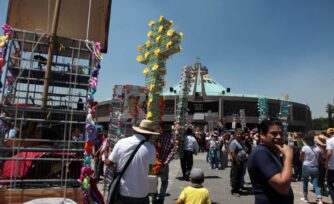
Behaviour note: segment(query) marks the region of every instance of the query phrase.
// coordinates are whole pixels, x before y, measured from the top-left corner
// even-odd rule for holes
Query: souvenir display
[[[268,116],[268,108],[267,99],[265,98],[258,98],[258,108],[259,116],[258,120],[260,124],[262,121],[263,120],[267,118]]]
[[[176,115],[174,124],[173,128],[174,132],[174,137],[176,138],[176,142],[179,148],[180,157],[182,157],[182,152],[183,140],[186,135],[185,136],[185,131],[187,124],[187,119],[188,95],[190,91],[192,79],[192,74],[191,70],[192,68],[191,66],[187,66],[183,68],[183,70],[181,78],[181,86],[179,94],[179,99],[177,105]]]
[[[288,100],[288,96],[285,96],[285,100],[281,100],[280,107],[279,118],[282,122],[284,130],[284,136],[287,137],[288,137],[288,119],[290,111],[290,102]]]
[[[147,95],[147,90],[145,87],[126,84],[122,85],[115,85],[113,88],[113,93],[111,102],[110,107],[109,136],[114,144],[121,138],[133,135],[132,125],[139,125],[140,121],[146,117]]]

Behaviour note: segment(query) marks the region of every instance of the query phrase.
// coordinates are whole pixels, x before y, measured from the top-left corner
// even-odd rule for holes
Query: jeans
[[[158,197],[159,197],[159,199],[163,200],[167,191],[169,175],[169,165],[167,164],[158,175],[161,179],[161,186]]]
[[[228,153],[223,151],[222,150],[221,155],[222,169],[226,168],[228,165]]]
[[[189,175],[193,165],[193,153],[192,151],[184,150],[183,153],[183,158],[180,158],[181,165],[183,177],[184,179],[188,179],[189,177]]]
[[[210,159],[210,165],[212,169],[217,168],[219,167],[219,163],[218,150],[214,149],[210,149],[209,151]]]
[[[330,196],[333,203],[334,203],[334,169],[328,169],[327,174],[327,183],[329,191]]]
[[[231,193],[236,193],[240,192],[240,189],[242,184],[242,180],[243,174],[245,171],[246,166],[246,162],[240,162],[240,165],[237,165],[235,161],[233,161],[230,173],[230,180],[232,188]]]
[[[315,192],[318,198],[322,197],[321,196],[321,193],[320,188],[318,184],[319,171],[318,166],[309,166],[303,165],[302,167],[303,185],[303,191],[304,195],[307,195],[308,193],[308,185],[309,179],[311,176],[311,181],[315,190]]]

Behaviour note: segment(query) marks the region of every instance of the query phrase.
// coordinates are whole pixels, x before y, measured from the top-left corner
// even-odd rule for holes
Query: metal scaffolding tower
[[[8,43],[7,64],[2,81],[4,86],[1,93],[0,114],[0,122],[2,126],[0,145],[0,190],[9,189],[42,188],[55,187],[62,189],[79,186],[78,181],[83,160],[86,113],[84,109],[91,71],[93,66],[91,58],[92,54],[88,47],[92,42],[59,37],[54,37],[55,47],[51,64],[51,69],[46,108],[41,108],[42,103],[43,87],[49,42],[49,35],[42,33],[37,33],[19,30],[14,30]]]

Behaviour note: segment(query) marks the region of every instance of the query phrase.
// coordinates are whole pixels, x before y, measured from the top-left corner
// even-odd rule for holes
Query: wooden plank
[[[35,199],[41,198],[52,197],[64,197],[64,189],[0,189],[0,203],[4,203],[19,204]],[[82,189],[78,188],[67,188],[66,191],[66,198],[72,199],[74,201],[78,203],[83,203]]]

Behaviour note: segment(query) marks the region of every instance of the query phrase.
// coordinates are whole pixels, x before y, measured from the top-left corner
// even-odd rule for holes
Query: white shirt
[[[144,119],[146,116],[145,112],[143,111],[141,107],[137,106],[137,117],[135,118],[142,120],[140,119]],[[128,119],[129,118],[133,118],[133,117],[130,112],[129,108],[125,108],[125,109],[122,114],[122,118]]]
[[[331,138],[326,141],[326,150],[331,150],[332,152],[332,154],[330,158],[329,157],[328,165],[328,169],[333,170],[334,170],[334,137]]]
[[[303,146],[301,150],[304,154],[304,158],[303,165],[308,166],[318,166],[318,160],[321,159],[320,156],[321,151],[319,147],[315,145],[311,147],[309,146]]]
[[[156,152],[155,148],[151,143],[145,142],[138,150],[128,167],[123,176],[121,180],[120,194],[124,196],[139,198],[147,197],[148,192],[148,181],[149,165],[155,163],[156,156]],[[118,173],[122,170],[130,156],[141,141],[145,139],[145,137],[139,134],[136,134],[130,137],[121,139],[117,142],[108,158],[112,162],[116,163]]]
[[[184,150],[192,151],[193,153],[197,153],[199,150],[199,146],[196,140],[193,136],[189,135],[187,135],[184,141]]]
[[[9,130],[8,133],[5,134],[5,138],[8,139],[15,138],[16,134],[17,133],[15,128],[13,128]]]

